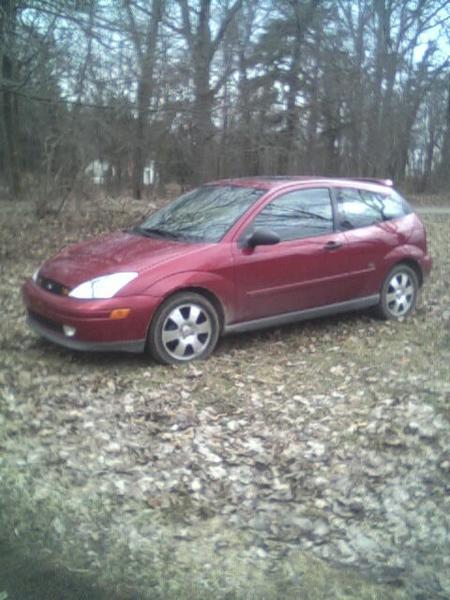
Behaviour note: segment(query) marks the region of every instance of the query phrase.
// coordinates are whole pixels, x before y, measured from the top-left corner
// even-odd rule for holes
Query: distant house
[[[143,184],[146,185],[153,185],[155,182],[155,175],[156,177],[155,168],[155,161],[151,160],[149,161],[148,161],[144,167],[143,174]]]
[[[110,161],[104,160],[96,159],[87,166],[85,170],[85,174],[90,177],[93,183],[97,185],[104,185],[109,177],[115,177],[115,167],[110,165]],[[143,171],[143,185],[154,185],[156,178],[156,172],[155,161],[149,160],[145,165]],[[132,169],[130,167],[129,172],[130,178]]]
[[[105,160],[96,159],[87,166],[85,170],[85,174],[89,176],[94,184],[100,185],[104,184],[109,173],[111,169],[111,173],[114,177],[114,167],[111,168],[109,161]]]

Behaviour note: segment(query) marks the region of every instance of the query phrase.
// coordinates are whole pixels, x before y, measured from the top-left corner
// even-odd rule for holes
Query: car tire
[[[164,301],[157,311],[152,321],[149,329],[147,345],[152,356],[159,362],[163,364],[182,364],[194,360],[207,358],[213,352],[218,340],[220,327],[218,314],[212,303],[203,296],[196,293],[184,292],[178,293]]]
[[[389,272],[384,281],[381,291],[380,301],[376,309],[378,316],[386,320],[396,320],[407,317],[414,311],[416,304],[419,286],[417,274],[412,268],[404,264],[398,264]]]

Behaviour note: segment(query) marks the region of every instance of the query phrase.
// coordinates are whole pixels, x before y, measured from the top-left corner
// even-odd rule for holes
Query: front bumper
[[[54,343],[70,349],[82,351],[99,351],[112,352],[116,351],[136,353],[142,353],[145,348],[145,339],[118,342],[88,342],[72,338],[46,327],[32,316],[28,315],[27,322],[31,329],[40,336]]]
[[[158,298],[147,296],[116,297],[105,300],[81,300],[54,294],[42,289],[30,280],[25,283],[22,289],[23,300],[28,312],[28,324],[39,335],[53,342],[68,348],[79,350],[140,352],[144,350],[148,326],[152,316],[159,302]],[[130,314],[125,319],[110,319],[111,311],[121,308],[130,308]],[[66,335],[63,330],[63,325],[75,328],[75,335],[71,336]]]

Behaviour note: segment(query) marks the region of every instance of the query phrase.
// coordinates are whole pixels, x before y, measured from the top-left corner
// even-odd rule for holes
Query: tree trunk
[[[302,163],[303,169],[303,174],[313,174],[315,170],[317,163],[318,129],[320,114],[320,95],[319,91],[320,79],[320,71],[319,60],[317,59],[312,69],[311,84],[309,100],[310,106],[306,131],[306,151],[303,152],[303,159]],[[314,39],[316,47],[320,47],[322,37],[320,28],[318,28],[315,33]]]
[[[450,161],[450,83],[449,81],[448,90],[447,102],[446,115],[446,125],[442,147],[441,156],[441,162],[438,171],[439,178],[443,186],[450,184],[450,167],[449,169]]]
[[[254,27],[254,21],[257,8],[257,0],[250,0],[245,4],[242,16],[243,18],[239,20],[236,27],[238,39],[237,44],[238,91],[237,105],[238,109],[238,152],[237,162],[235,165],[238,174],[245,175],[257,175],[255,168],[256,140],[252,138],[252,125],[253,121],[252,114],[250,107],[250,90],[248,72],[248,56],[252,49],[251,40]]]
[[[10,194],[11,198],[19,197],[21,188],[19,135],[19,114],[17,97],[13,90],[13,84],[15,77],[14,52],[11,41],[6,38],[13,34],[15,29],[16,9],[14,0],[1,0],[0,5],[0,54],[1,74],[3,83],[2,102],[2,125],[5,141],[5,163]]]
[[[212,134],[212,114],[213,94],[210,88],[210,74],[212,57],[211,52],[210,9],[211,0],[202,0],[199,15],[198,26],[193,46],[194,88],[195,99],[193,120],[194,124],[193,135],[194,135],[195,169],[195,183],[198,184],[208,179],[209,169],[209,156],[208,147]]]
[[[142,199],[143,175],[146,157],[145,147],[148,134],[148,113],[149,105],[153,95],[154,85],[153,81],[155,62],[155,57],[159,27],[162,17],[163,4],[164,0],[152,0],[150,23],[149,22],[143,49],[140,44],[139,37],[129,4],[128,6],[130,21],[133,32],[135,48],[139,58],[140,68],[140,76],[138,84],[137,101],[137,115],[135,125],[135,140],[133,154],[133,167],[132,176],[133,198]]]
[[[380,169],[380,162],[383,157],[382,150],[382,141],[381,122],[383,98],[383,85],[385,70],[389,30],[390,30],[390,16],[384,0],[374,0],[374,17],[376,21],[376,35],[375,58],[373,86],[373,100],[370,117],[368,125],[368,135],[367,140],[368,146],[366,150],[367,164],[364,169],[364,174],[373,177],[384,175],[382,166]]]
[[[133,197],[140,200],[142,196],[144,164],[144,149],[146,137],[147,123],[147,117],[146,110],[149,104],[150,96],[150,89],[148,83],[141,78],[138,84],[137,105],[137,115],[135,127],[135,138],[133,154],[133,168],[132,177]]]
[[[290,173],[295,170],[297,161],[293,155],[298,125],[299,117],[297,103],[297,96],[300,90],[299,74],[301,62],[302,47],[306,33],[313,19],[316,9],[322,0],[311,0],[305,8],[300,0],[296,0],[294,7],[293,5],[295,28],[295,42],[293,48],[291,62],[288,75],[288,89],[286,97],[286,116],[285,147],[281,162],[281,173]]]
[[[251,114],[249,106],[249,87],[245,54],[244,49],[240,48],[238,55],[238,71],[239,75],[238,84],[238,100],[240,119],[239,135],[241,142],[239,149],[240,157],[241,155],[240,173],[249,175],[253,174],[251,165],[253,166],[251,158],[252,154],[252,143],[250,131],[251,121]]]
[[[425,161],[424,170],[420,183],[419,192],[425,192],[427,188],[429,180],[431,176],[434,154],[436,140],[435,139],[435,131],[433,126],[430,132],[430,136],[427,144]]]
[[[195,91],[194,112],[193,119],[194,123],[193,132],[193,148],[195,155],[195,162],[194,175],[196,185],[209,179],[210,168],[209,160],[210,156],[209,146],[213,135],[213,127],[211,118],[213,101],[213,96],[209,87],[210,71],[210,64],[203,52],[197,59],[196,75],[194,77],[194,87]]]
[[[231,22],[243,4],[243,0],[237,0],[229,7],[219,23],[214,38],[211,34],[211,6],[212,0],[200,0],[199,7],[194,10],[197,22],[194,27],[191,22],[189,0],[176,0],[181,8],[183,24],[182,31],[187,43],[192,63],[194,88],[193,125],[192,131],[193,139],[192,149],[193,155],[193,175],[194,183],[198,184],[208,179],[211,173],[211,143],[214,133],[214,128],[212,120],[212,112],[215,96],[222,87],[228,74],[224,73],[215,86],[211,87],[210,79],[212,61],[220,45]]]
[[[359,4],[356,27],[352,29],[355,61],[354,82],[351,88],[351,110],[352,124],[349,132],[351,152],[350,159],[350,171],[352,175],[363,175],[364,164],[365,160],[361,155],[364,150],[362,142],[362,133],[364,129],[364,120],[365,112],[368,100],[365,85],[364,68],[365,46],[365,35],[367,19],[367,5],[363,5]],[[350,8],[350,13],[353,9],[354,8]]]

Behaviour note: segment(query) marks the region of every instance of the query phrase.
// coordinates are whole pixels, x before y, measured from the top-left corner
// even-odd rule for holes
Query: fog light
[[[65,335],[69,337],[73,337],[74,336],[76,332],[76,328],[73,327],[68,325],[63,325],[63,331]]]
[[[122,308],[118,309],[115,309],[111,311],[110,315],[110,319],[117,320],[126,318],[130,314],[131,310],[130,308]]]

